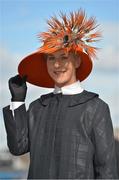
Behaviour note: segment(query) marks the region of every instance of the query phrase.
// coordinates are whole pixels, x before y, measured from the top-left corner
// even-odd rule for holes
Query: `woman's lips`
[[[55,74],[58,75],[62,73],[65,73],[67,71],[54,71]]]

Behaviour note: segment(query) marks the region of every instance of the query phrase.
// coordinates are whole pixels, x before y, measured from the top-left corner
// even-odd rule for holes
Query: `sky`
[[[103,35],[101,41],[95,45],[100,48],[97,54],[98,59],[93,60],[93,70],[90,76],[84,81],[82,83],[83,88],[90,91],[98,93],[101,99],[108,103],[110,110],[114,127],[119,127],[119,110],[118,112],[119,104],[119,32],[119,0],[0,0],[0,149],[6,147],[6,134],[3,119],[2,112],[2,108],[10,103],[11,96],[8,87],[8,79],[13,76],[17,75],[17,69],[18,65],[23,58],[28,55],[35,51],[39,48],[41,44],[37,37],[39,33],[47,30],[46,20],[55,14],[57,15],[61,11],[67,13],[77,10],[81,8],[86,11],[87,17],[95,16],[100,29]],[[54,89],[46,89],[28,84],[28,91],[26,101],[27,108],[30,103],[41,95],[49,92]]]

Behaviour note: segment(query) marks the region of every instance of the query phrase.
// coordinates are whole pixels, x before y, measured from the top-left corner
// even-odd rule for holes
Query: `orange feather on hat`
[[[46,53],[54,53],[52,52],[59,50],[57,49],[62,49],[70,51],[70,50],[74,50],[75,52],[80,49],[81,50],[90,56],[90,58],[95,57],[96,57],[96,52],[97,48],[90,45],[90,43],[95,42],[101,37],[101,33],[99,31],[93,32],[97,26],[96,23],[96,21],[94,17],[87,19],[84,11],[80,10],[77,12],[71,12],[69,17],[64,14],[61,11],[60,15],[60,19],[58,20],[55,15],[54,17],[53,17],[49,20],[47,22],[49,26],[48,32],[39,34],[39,36],[40,40],[44,43],[42,47],[40,49],[39,47],[39,52]]]

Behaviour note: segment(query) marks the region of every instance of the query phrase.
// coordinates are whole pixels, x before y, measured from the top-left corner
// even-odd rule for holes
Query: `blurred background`
[[[46,23],[46,19],[50,17],[55,14],[57,14],[61,11],[68,12],[77,10],[81,8],[85,10],[87,14],[87,17],[94,16],[96,17],[97,21],[100,25],[99,27],[103,34],[102,40],[95,45],[100,48],[100,49],[97,55],[98,59],[93,60],[94,65],[93,70],[91,74],[86,80],[82,82],[82,86],[84,89],[98,93],[101,98],[109,104],[114,130],[116,145],[117,149],[118,147],[117,154],[119,151],[119,32],[119,0],[52,0],[0,0],[0,179],[4,178],[26,178],[28,169],[29,161],[29,154],[17,157],[10,154],[7,146],[6,135],[3,118],[2,111],[2,107],[9,105],[11,99],[8,87],[8,79],[13,76],[17,75],[17,68],[22,58],[35,51],[40,47],[40,43],[37,36],[39,32],[46,31],[47,27]],[[42,88],[28,84],[28,91],[27,95],[26,104],[27,108],[31,102],[39,97],[43,94],[47,93],[53,90],[53,89]]]

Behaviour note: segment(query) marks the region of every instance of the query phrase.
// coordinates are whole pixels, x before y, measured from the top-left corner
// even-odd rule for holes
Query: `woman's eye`
[[[60,58],[64,60],[67,59],[69,58],[66,56],[63,56]]]
[[[48,57],[48,60],[52,60],[51,61],[56,59],[53,57]]]

